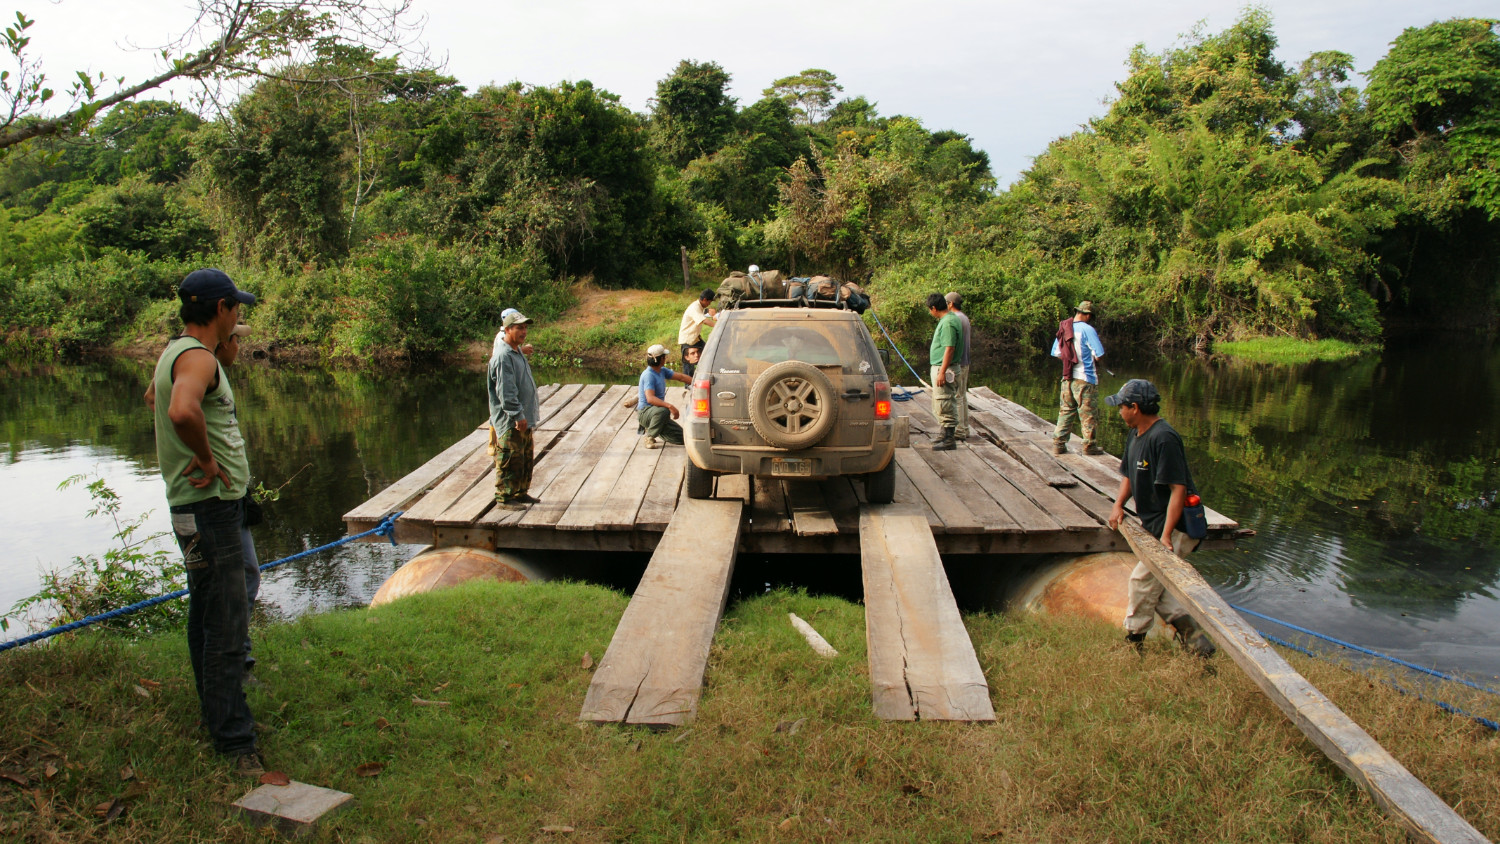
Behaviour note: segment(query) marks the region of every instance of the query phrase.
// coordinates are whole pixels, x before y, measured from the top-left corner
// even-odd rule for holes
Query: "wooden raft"
[[[868,505],[861,513],[860,527],[868,651],[874,715],[887,720],[995,721],[987,684],[960,615],[937,548],[921,514],[913,506],[893,505]]]
[[[632,408],[621,405],[636,389],[635,385],[549,385],[539,390],[541,418],[535,437],[537,455],[531,493],[542,501],[522,513],[493,509],[493,462],[485,448],[489,432],[482,426],[344,516],[350,532],[364,532],[398,510],[394,539],[401,543],[503,549],[542,549],[649,552],[657,546],[683,496],[684,448],[645,449]],[[913,447],[896,450],[896,502],[914,507],[923,517],[941,554],[1082,553],[1128,548],[1105,524],[1118,483],[1118,459],[1050,454],[1050,423],[985,388],[969,390],[973,435],[955,451],[932,452],[938,429],[925,394],[895,404],[896,414],[909,416]],[[821,481],[758,479],[749,485],[738,550],[761,553],[860,553],[860,506],[865,492],[862,479],[839,477]],[[1223,547],[1250,531],[1211,511],[1208,547]],[[680,408],[687,406],[685,389],[672,388],[667,398]]]
[[[713,637],[727,599],[744,504],[739,500],[685,500],[657,547],[593,677],[579,717],[581,721],[630,723],[662,727],[686,724],[696,712]]]
[[[1277,653],[1250,624],[1244,621],[1212,588],[1191,565],[1166,548],[1135,521],[1127,520],[1119,528],[1136,554],[1247,675],[1322,752],[1375,800],[1385,813],[1400,823],[1412,840],[1474,844],[1488,840],[1431,791]]]

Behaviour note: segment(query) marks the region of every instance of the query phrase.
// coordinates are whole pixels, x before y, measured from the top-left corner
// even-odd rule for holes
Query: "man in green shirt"
[[[265,771],[256,745],[255,726],[243,689],[249,611],[246,586],[242,532],[245,516],[244,503],[250,472],[244,442],[239,429],[233,392],[213,350],[232,339],[242,306],[255,303],[254,295],[238,290],[227,274],[215,269],[200,269],[188,274],[179,286],[184,334],[169,345],[158,361],[153,378],[158,462],[165,484],[174,533],[184,558],[189,593],[188,644],[202,720],[217,752],[234,758],[236,773],[257,777]]]
[[[953,368],[961,357],[964,335],[961,320],[950,311],[947,300],[942,293],[932,293],[927,298],[928,311],[938,321],[930,346],[931,383],[933,394],[933,412],[942,427],[941,440],[932,446],[933,450],[952,450],[956,448],[955,433],[957,422],[956,401],[966,400],[966,396],[960,396],[955,388],[956,373]]]

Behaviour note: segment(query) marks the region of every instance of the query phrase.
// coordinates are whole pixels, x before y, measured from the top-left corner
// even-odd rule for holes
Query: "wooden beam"
[[[1305,735],[1416,840],[1436,842],[1484,842],[1488,840],[1432,792],[1335,705],[1289,665],[1248,623],[1226,604],[1191,565],[1167,549],[1136,522],[1127,519],[1119,529],[1139,559],[1147,565],[1166,588],[1187,607],[1194,619],[1211,633],[1217,643]]]
[[[695,715],[714,633],[727,599],[744,508],[743,500],[683,500],[655,551],[646,570],[593,677],[579,717],[581,721],[630,723],[665,727],[685,724]]]
[[[893,504],[865,506],[860,513],[860,537],[873,708],[877,717],[889,720],[919,720],[994,721],[995,717],[988,688],[971,641],[964,626],[932,535],[926,528],[925,517],[914,507]]]

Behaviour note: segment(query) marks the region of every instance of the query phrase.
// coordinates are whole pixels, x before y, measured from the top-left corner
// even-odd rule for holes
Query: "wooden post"
[[[684,292],[691,290],[691,264],[688,252],[685,247],[680,246],[680,253],[683,277]]]
[[[1400,823],[1414,840],[1436,842],[1484,842],[1488,840],[1430,790],[1302,676],[1212,589],[1191,564],[1174,554],[1136,522],[1127,520],[1118,528],[1139,559],[1188,610],[1194,619],[1209,631],[1223,650],[1321,751],[1374,799],[1384,812]]]

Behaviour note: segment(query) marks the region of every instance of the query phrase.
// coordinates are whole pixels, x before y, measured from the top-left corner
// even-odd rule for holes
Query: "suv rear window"
[[[783,321],[755,320],[737,320],[723,327],[726,332],[718,347],[727,360],[714,362],[716,367],[743,369],[752,361],[768,365],[790,360],[799,360],[818,366],[841,365],[869,357],[859,332],[851,330],[849,325],[835,322],[807,323],[789,325]]]

